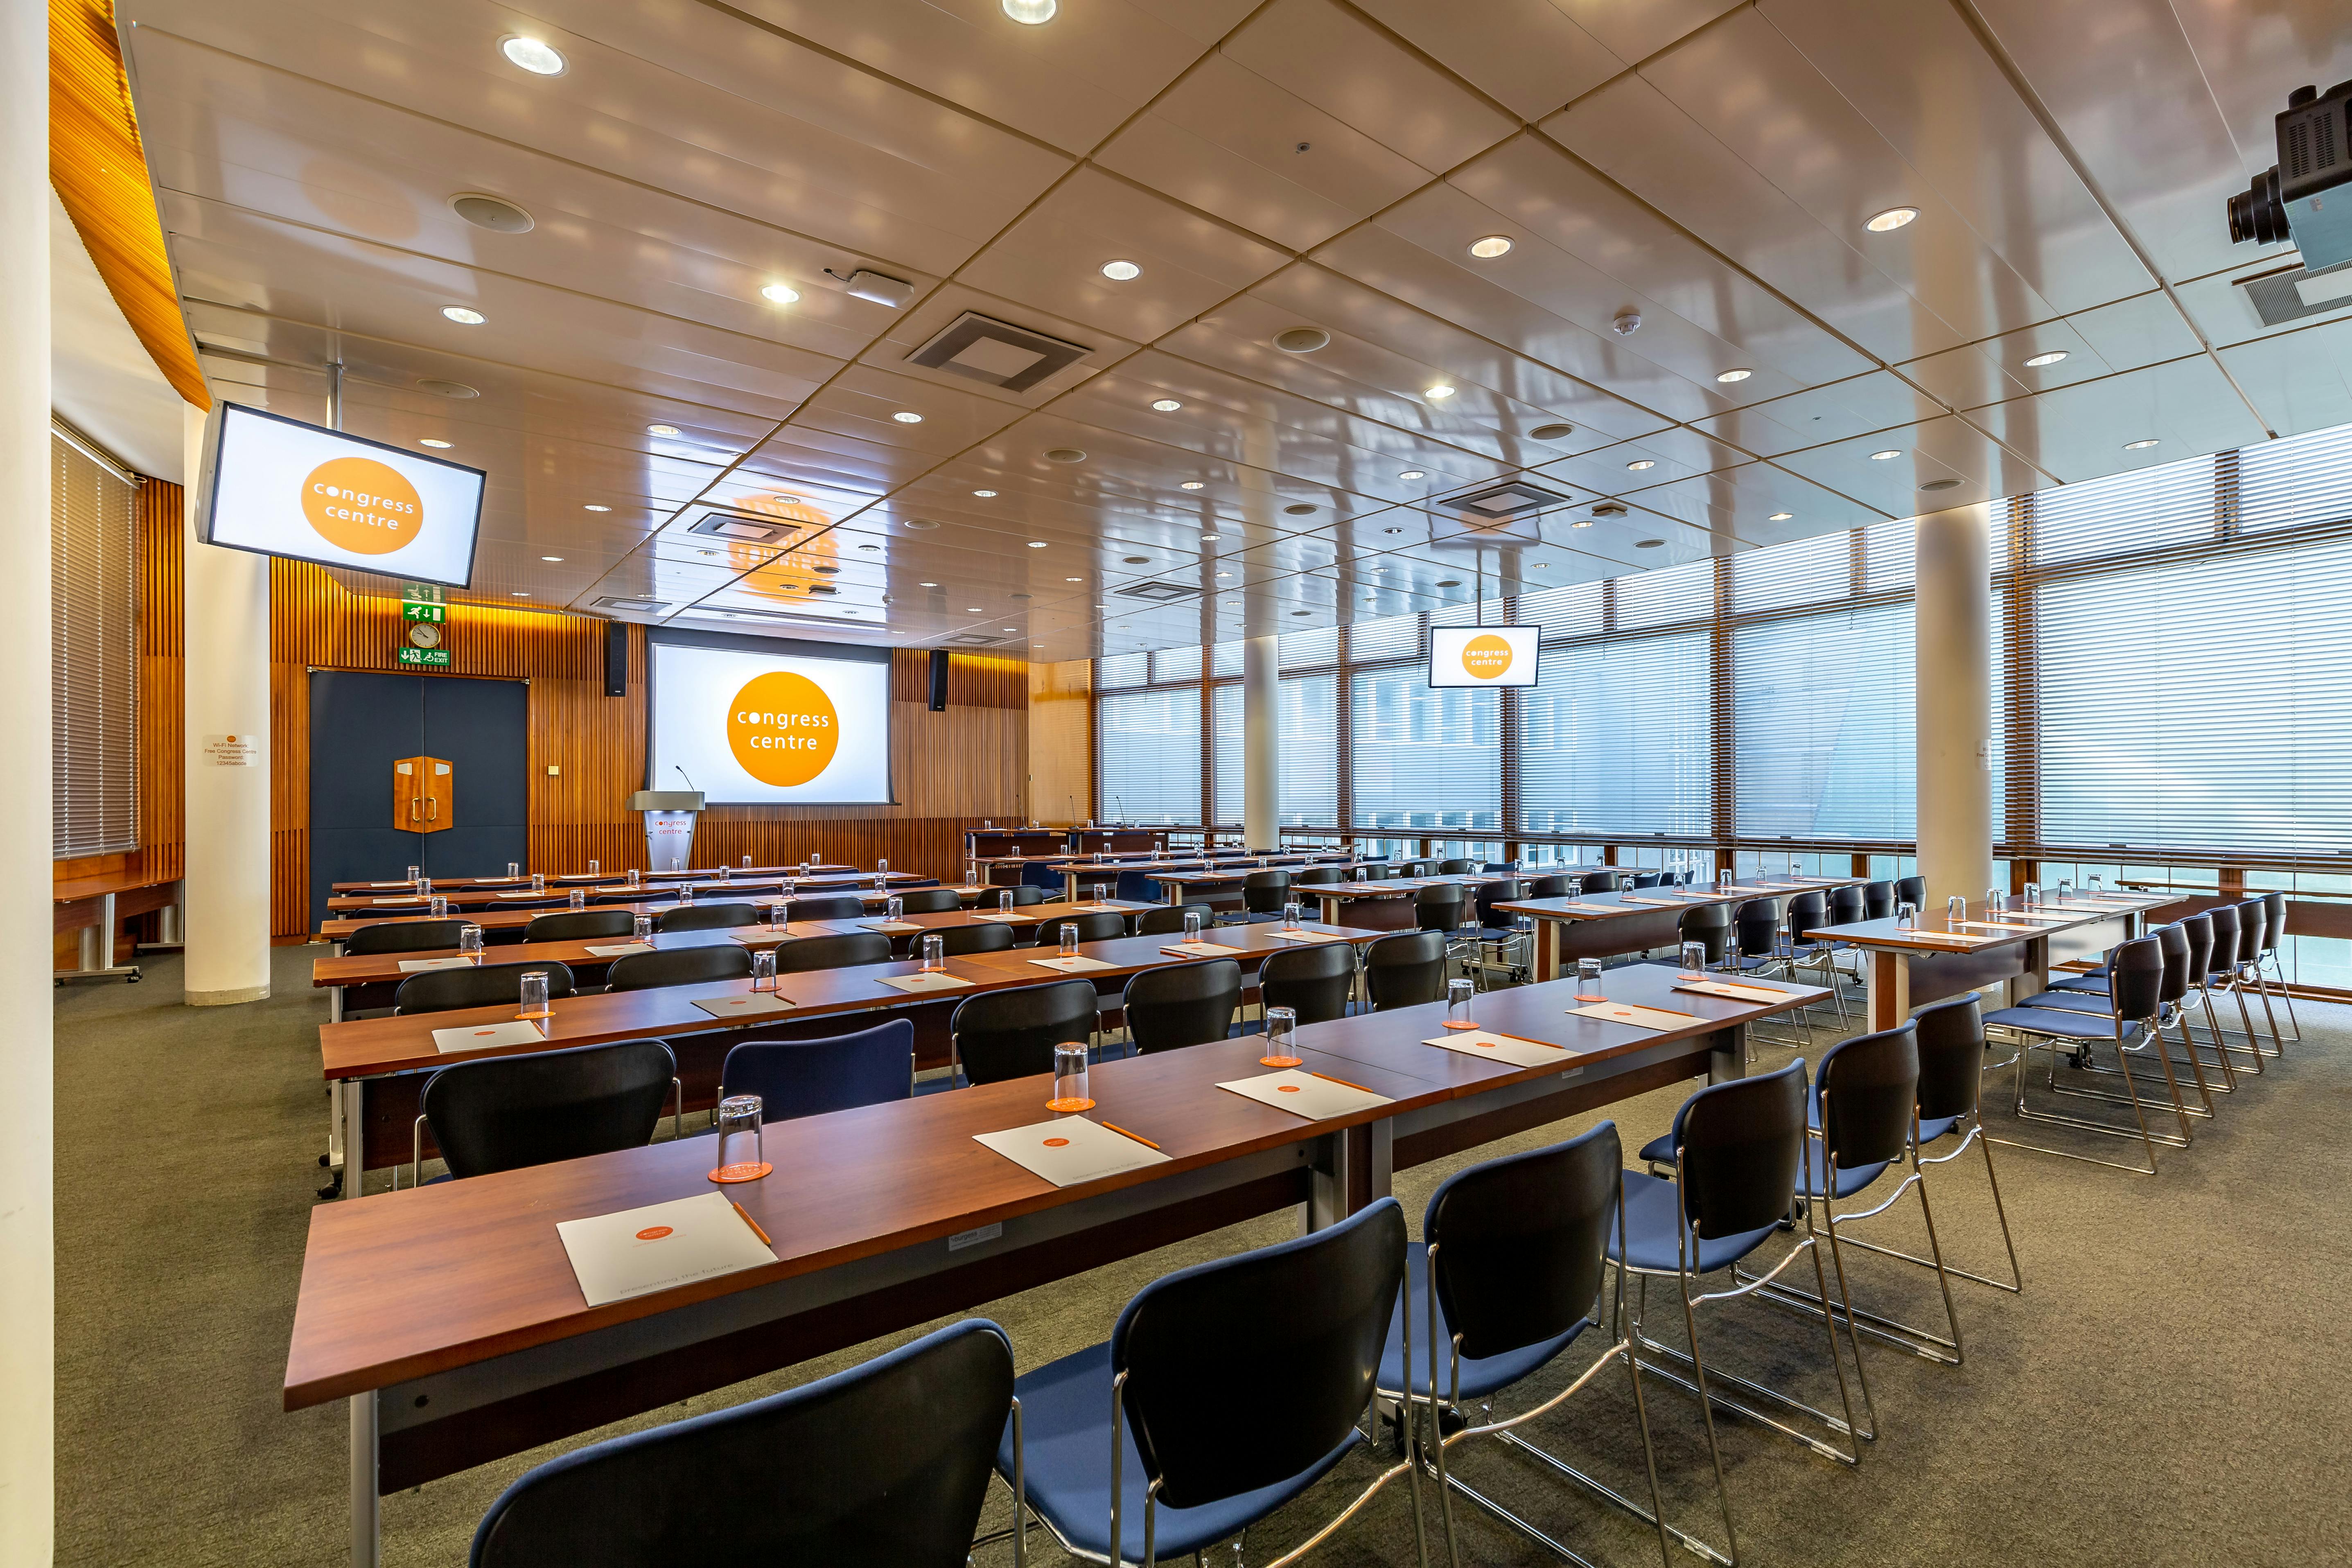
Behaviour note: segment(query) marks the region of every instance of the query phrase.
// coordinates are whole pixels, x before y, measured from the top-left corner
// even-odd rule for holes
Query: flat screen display
[[[650,789],[699,789],[710,804],[888,804],[893,801],[890,764],[890,664],[887,658],[825,657],[821,645],[794,643],[759,647],[766,638],[713,637],[710,644],[651,641]]]
[[[461,588],[469,586],[487,475],[480,470],[234,404],[221,404],[206,454],[207,490],[200,536],[213,544]]]
[[[1533,626],[1437,626],[1431,629],[1429,685],[1439,688],[1531,687],[1538,686],[1540,627]]]

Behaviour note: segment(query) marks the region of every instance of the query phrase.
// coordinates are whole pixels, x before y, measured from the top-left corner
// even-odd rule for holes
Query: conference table
[[[1810,940],[1843,942],[1864,954],[1867,1026],[1873,1030],[1895,1027],[1920,1005],[2003,983],[2012,1005],[2048,988],[2048,973],[2056,966],[2096,958],[2116,942],[2139,934],[2147,911],[2178,901],[2177,894],[2109,894],[2050,900],[2032,911],[2018,908],[1989,912],[1981,900],[1969,903],[1961,919],[1954,920],[1943,910],[1921,912],[1913,922],[1899,925],[1893,918],[1809,929],[1801,934]]]
[[[431,879],[436,890],[452,888],[509,887],[529,882],[529,871],[519,875]],[[561,887],[612,882],[625,877],[627,867],[612,871],[548,874],[548,883]],[[711,867],[677,870],[640,871],[640,877],[647,880],[675,881],[714,878],[719,868]],[[334,881],[329,885],[331,893],[348,893],[410,886],[406,880]],[[729,867],[732,875],[745,877],[798,874],[798,866]],[[866,874],[865,868],[846,864],[811,864],[810,875],[844,877]]]
[[[339,943],[362,927],[453,917],[433,917],[419,907],[421,900],[406,903],[406,913],[386,905],[381,911],[363,915],[350,911],[320,921],[318,931],[320,940]],[[512,908],[492,906],[463,916],[468,922],[479,926],[488,933],[527,928],[532,920],[542,915],[575,912],[557,904]],[[648,887],[642,890],[655,896],[639,901],[590,904],[589,910],[623,910],[656,917],[665,912],[688,907],[666,895],[673,890]],[[805,884],[796,890],[793,898],[855,897],[867,909],[880,909],[894,893],[888,890],[841,886],[816,888]],[[708,898],[698,898],[698,904],[740,902],[772,904],[778,896],[774,890],[735,887]],[[966,898],[977,898],[1000,889],[965,888],[950,889]]]
[[[696,898],[709,900],[780,891],[784,878],[747,873],[718,880],[644,879],[635,887],[610,879],[584,883],[551,881],[542,889],[530,889],[526,879],[514,883],[490,882],[454,888],[434,882],[432,895],[380,891],[330,896],[327,908],[337,914],[380,908],[415,907],[433,896],[444,897],[450,908],[495,910],[504,905],[566,900],[572,891],[580,891],[591,903],[636,892],[674,894],[682,888],[690,888]],[[882,878],[882,889],[934,885],[934,879],[908,872],[866,872],[793,879],[795,898],[874,890],[877,877]]]
[[[1591,957],[1602,958],[1679,947],[1681,913],[1688,908],[1832,890],[1876,879],[1865,877],[1763,877],[1736,882],[1727,893],[1716,883],[1695,883],[1685,888],[1663,887],[1495,902],[1496,912],[1531,918],[1535,927],[1535,977],[1539,981],[1558,978],[1571,960]]]
[[[1580,876],[1612,868],[1547,866],[1538,872],[1481,872],[1297,886],[1296,890],[1320,900],[1322,919],[1392,931],[1413,929],[1416,921],[1415,896],[1424,887],[1455,885],[1474,889],[1496,882],[1533,879],[1539,876]]]
[[[1308,1230],[1328,1226],[1388,1193],[1394,1173],[1688,1079],[1738,1077],[1749,1023],[1824,997],[1818,988],[1778,984],[1769,1002],[1689,993],[1667,966],[1630,965],[1604,976],[1605,1009],[1670,1009],[1660,1028],[1573,1013],[1573,987],[1551,983],[1481,995],[1476,1021],[1541,1062],[1532,1067],[1423,1042],[1442,1036],[1443,1003],[1306,1026],[1296,1041],[1305,1068],[1379,1096],[1317,1121],[1218,1087],[1260,1076],[1263,1039],[1252,1036],[1097,1065],[1089,1077],[1095,1119],[1156,1143],[1165,1163],[1059,1187],[975,1141],[1045,1121],[1052,1079],[1042,1075],[768,1124],[765,1179],[713,1189],[708,1134],[314,1208],[282,1389],[287,1410],[348,1402],[351,1562],[364,1568],[380,1562],[380,1497],[1255,1216],[1294,1208]],[[590,1308],[555,1226],[716,1190],[736,1200],[772,1241],[774,1262]]]
[[[553,998],[538,1038],[522,1044],[450,1052],[436,1044],[437,1030],[486,1028],[517,1019],[515,1005],[327,1022],[318,1027],[323,1075],[330,1089],[329,1166],[343,1171],[342,1196],[362,1196],[365,1173],[407,1163],[424,1080],[431,1071],[457,1061],[648,1037],[666,1039],[677,1055],[686,1110],[712,1106],[730,1037],[748,1027],[774,1038],[817,1037],[840,1032],[842,1015],[885,1014],[915,1023],[918,1068],[942,1068],[951,1061],[947,1023],[956,1003],[977,993],[1076,978],[1110,985],[1148,970],[1229,957],[1252,964],[1300,943],[1269,924],[1222,927],[1208,936],[1212,951],[1177,952],[1173,935],[1124,936],[1078,945],[1084,972],[1066,974],[1048,965],[1056,953],[1034,946],[947,958],[944,972],[960,984],[945,990],[910,992],[890,983],[919,973],[919,959],[782,973],[773,988],[792,1007],[748,1018],[718,1016],[696,1004],[744,995],[753,990],[750,978]],[[313,985],[377,983],[402,973],[397,964],[457,954],[398,953],[318,960]],[[585,951],[586,943],[562,942],[493,951],[494,963],[546,961]],[[777,946],[800,936],[799,924],[791,929],[689,933],[698,937],[739,941],[748,946]],[[1371,942],[1383,933],[1308,925],[1309,941]],[[869,921],[821,921],[819,934],[872,929]]]

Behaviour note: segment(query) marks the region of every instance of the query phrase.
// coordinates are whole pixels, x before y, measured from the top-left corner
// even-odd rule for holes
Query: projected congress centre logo
[[[829,697],[814,680],[790,671],[769,671],[749,680],[731,700],[727,718],[729,744],[738,763],[752,777],[772,785],[791,786],[807,783],[824,772],[835,756],[839,739],[838,716]]]
[[[364,458],[341,457],[320,464],[303,481],[300,500],[304,517],[316,532],[332,545],[353,553],[375,555],[399,551],[421,535],[425,516],[418,492],[405,477],[386,464]]]
[[[1508,673],[1515,657],[1509,642],[1498,635],[1486,634],[1470,638],[1463,647],[1461,659],[1465,673],[1483,680],[1496,679]]]

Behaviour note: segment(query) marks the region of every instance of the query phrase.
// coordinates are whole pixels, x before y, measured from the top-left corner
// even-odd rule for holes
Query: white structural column
[[[185,1000],[195,1006],[265,1000],[270,991],[269,562],[260,555],[196,542],[195,528],[204,416],[190,406],[184,413],[188,510],[184,552],[185,742]]]
[[[1919,873],[1927,882],[1927,908],[1938,908],[1953,893],[1977,900],[1991,886],[1994,839],[1990,763],[1991,613],[1989,507],[1971,506],[1920,517],[1916,523],[1916,599],[1915,683],[1916,814]]]
[[[51,480],[47,138],[48,8],[21,4],[0,7],[0,605],[16,643],[18,678],[0,685],[0,731],[16,737],[17,762],[6,770],[13,805],[0,825],[0,872],[20,895],[0,902],[0,1563],[9,1568],[48,1568],[54,1538],[54,1278],[51,927],[47,906],[30,893],[50,880],[52,797],[47,739],[52,733],[49,693]]]
[[[1271,634],[1249,637],[1243,645],[1243,700],[1245,847],[1272,851],[1280,847],[1276,709],[1278,693],[1278,637]]]

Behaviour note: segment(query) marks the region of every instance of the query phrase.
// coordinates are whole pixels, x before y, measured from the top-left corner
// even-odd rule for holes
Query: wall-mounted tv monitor
[[[891,650],[664,627],[650,633],[648,788],[701,790],[709,804],[817,805],[891,804]]]
[[[487,475],[478,469],[235,404],[219,403],[210,422],[200,483],[199,537],[216,545],[460,588],[470,586]]]
[[[1540,627],[1534,626],[1436,626],[1432,628],[1428,683],[1434,688],[1532,687],[1538,686]]]

